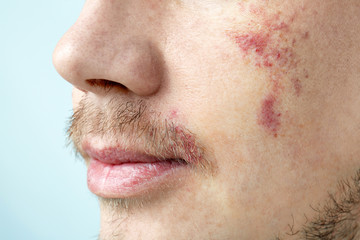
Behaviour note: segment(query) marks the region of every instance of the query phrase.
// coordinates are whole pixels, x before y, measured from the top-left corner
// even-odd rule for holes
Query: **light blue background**
[[[84,1],[69,0],[1,0],[0,15],[0,95],[1,100],[0,137],[0,239],[9,240],[77,240],[96,239],[99,229],[99,212],[96,198],[88,190],[86,184],[86,170],[81,160],[76,160],[72,151],[65,146],[65,133],[66,123],[71,114],[71,85],[61,79],[52,65],[52,52],[58,40],[75,21],[82,8]]]

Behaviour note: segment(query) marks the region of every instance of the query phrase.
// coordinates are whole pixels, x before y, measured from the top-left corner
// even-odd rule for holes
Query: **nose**
[[[163,65],[160,54],[153,39],[151,34],[147,34],[144,30],[151,22],[146,20],[146,14],[140,13],[133,13],[140,18],[129,15],[129,9],[133,4],[129,4],[132,0],[126,1],[88,1],[85,5],[80,17],[59,42],[53,54],[53,62],[56,69],[63,78],[68,81],[77,88],[86,92],[91,92],[98,94],[104,90],[99,86],[116,86],[126,91],[141,96],[147,96],[155,94],[160,89],[163,72]],[[137,11],[144,11],[142,7]],[[135,6],[132,11],[137,8]]]

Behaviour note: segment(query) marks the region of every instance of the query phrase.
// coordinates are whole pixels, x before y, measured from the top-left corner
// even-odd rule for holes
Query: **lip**
[[[87,181],[89,190],[99,196],[106,198],[127,198],[146,194],[153,190],[160,189],[165,185],[172,180],[179,179],[179,175],[187,165],[184,161],[173,158],[160,158],[148,155],[144,153],[126,150],[120,147],[109,147],[97,149],[87,144],[83,148],[90,159],[87,175]]]

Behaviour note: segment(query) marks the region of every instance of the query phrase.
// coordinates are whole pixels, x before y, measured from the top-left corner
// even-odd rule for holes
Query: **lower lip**
[[[176,173],[187,165],[185,164],[174,161],[162,161],[150,163],[127,163],[116,165],[104,163],[94,159],[91,159],[89,164],[87,176],[88,180],[87,180],[90,191],[99,196],[106,198],[122,198],[131,197],[142,194],[152,189],[160,187]]]

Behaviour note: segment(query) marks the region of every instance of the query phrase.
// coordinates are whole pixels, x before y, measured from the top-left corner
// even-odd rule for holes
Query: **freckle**
[[[301,81],[297,78],[293,78],[292,81],[295,91],[296,96],[300,96],[302,88]]]
[[[276,137],[280,125],[280,121],[281,113],[276,112],[274,108],[274,106],[276,101],[275,97],[271,94],[270,94],[263,100],[260,113],[258,117],[258,120],[259,124],[266,128],[269,131]]]
[[[304,39],[309,39],[309,32],[308,31],[306,32],[302,35],[303,40]]]

